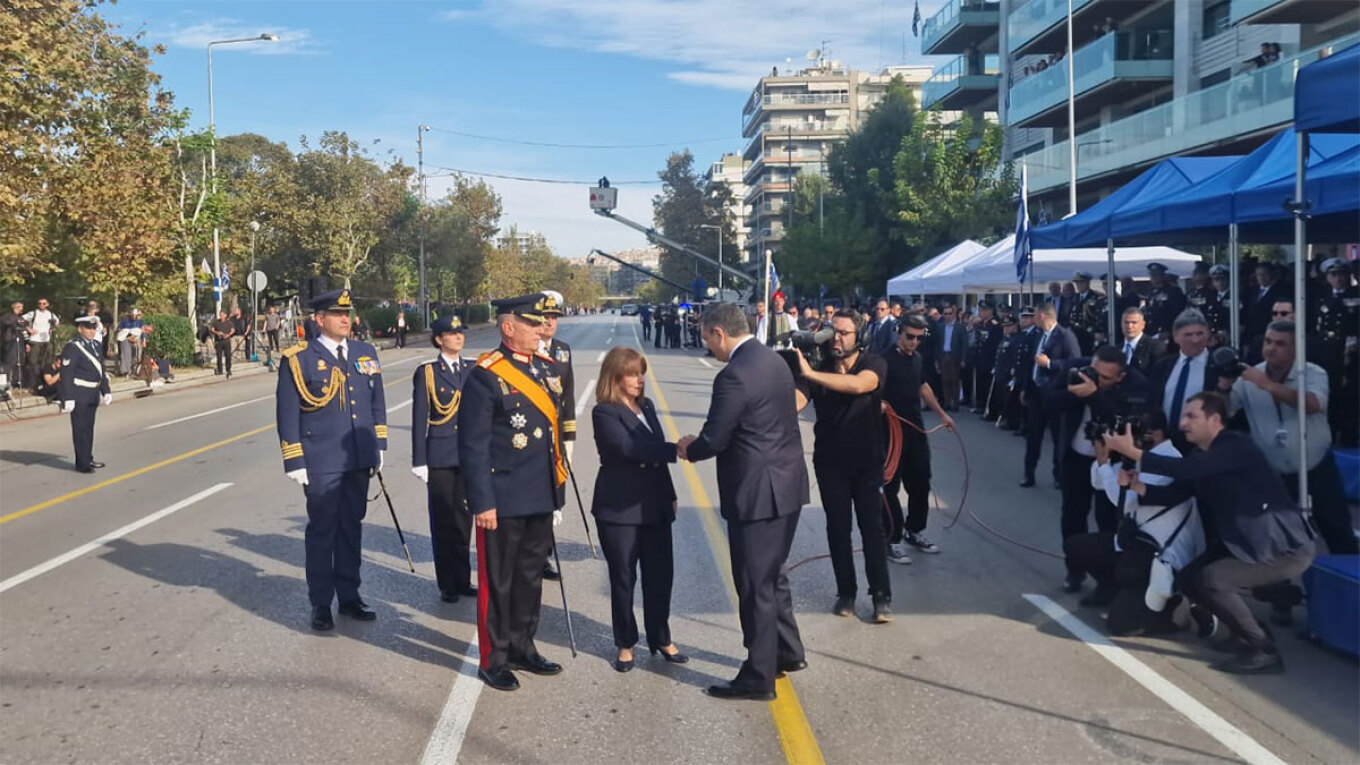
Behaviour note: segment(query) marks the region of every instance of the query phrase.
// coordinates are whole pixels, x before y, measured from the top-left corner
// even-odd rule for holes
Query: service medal
[[[555,394],[561,394],[563,390],[560,377],[548,376],[547,381],[548,386]]]
[[[533,435],[535,439],[541,439],[543,436],[543,432],[542,428],[534,428]]]
[[[527,419],[525,415],[517,412],[511,415],[510,420],[511,425],[517,430],[522,429],[527,425]]]
[[[525,449],[528,444],[528,437],[523,433],[516,433],[512,438],[512,445],[515,449],[520,450]]]
[[[556,360],[560,363],[569,363],[570,359],[570,352],[564,349],[560,349],[556,351]]]

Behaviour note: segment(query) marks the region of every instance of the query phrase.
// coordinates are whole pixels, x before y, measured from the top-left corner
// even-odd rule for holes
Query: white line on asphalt
[[[471,647],[463,658],[458,674],[420,760],[420,765],[442,765],[456,763],[478,698],[484,685],[476,675],[479,658],[479,650],[475,635]]]
[[[716,368],[709,362],[703,358],[696,359],[702,364],[707,367],[712,369]]]
[[[596,384],[596,379],[591,379],[582,389],[578,397],[575,415],[579,418],[590,398]]]
[[[233,485],[228,482],[218,484],[183,500],[117,529],[90,542],[0,582],[0,594],[16,586],[78,558],[112,541],[122,537],[172,514]]]
[[[409,399],[401,403],[388,408],[386,413],[390,414],[406,407],[413,403],[413,399]]]
[[[1099,654],[1239,756],[1250,765],[1284,765],[1283,761],[1246,734],[1172,683],[1047,597],[1035,594],[1024,594],[1023,597]]]
[[[597,363],[601,363],[605,358],[607,354],[607,350],[602,350],[598,355],[596,361]],[[612,341],[612,336],[611,339]]]
[[[239,407],[276,398],[272,393],[271,395],[259,397],[210,410],[164,422],[144,428],[144,430],[148,431],[157,429],[230,410]]]

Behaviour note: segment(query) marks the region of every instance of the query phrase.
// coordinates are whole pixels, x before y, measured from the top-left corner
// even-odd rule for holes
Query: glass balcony
[[[1354,14],[1357,6],[1346,0],[1232,0],[1230,8],[1230,24],[1235,25],[1240,23],[1253,24],[1309,24],[1327,22],[1347,14]]]
[[[1111,95],[1121,101],[1136,97],[1139,91],[1159,87],[1173,76],[1173,33],[1169,30],[1133,30],[1109,33],[1075,52],[1073,59],[1074,71],[1073,91],[1079,113],[1105,104],[1102,98],[1099,103],[1082,103],[1082,98],[1108,86],[1119,84],[1126,86]],[[1054,109],[1065,104],[1068,96],[1066,59],[1059,61],[1019,82],[1010,89],[1008,116],[1011,124],[1026,127],[1044,126],[1048,123],[1040,117],[1050,116]],[[1056,115],[1062,123],[1066,116]]]
[[[921,109],[928,109],[938,105],[945,110],[959,110],[977,106],[996,97],[1000,76],[999,57],[994,55],[974,61],[975,66],[970,70],[966,56],[958,56],[945,65],[934,70],[931,77],[923,83]]]
[[[1007,21],[1008,27],[1008,50],[1013,52],[1060,22],[1065,22],[1068,9],[1068,0],[1029,0],[1029,2],[1012,11]],[[1092,0],[1072,0],[1072,8],[1074,13]]]
[[[921,34],[921,51],[925,54],[936,54],[963,53],[971,46],[980,46],[990,38],[995,37],[1000,24],[999,3],[982,0],[949,0],[939,11],[924,22]],[[994,53],[996,46],[994,42],[989,47]]]
[[[1253,15],[1273,5],[1279,4],[1279,0],[1232,0],[1230,7],[1230,25],[1236,25],[1244,19]]]
[[[1079,180],[1119,170],[1139,167],[1166,157],[1180,155],[1237,137],[1292,122],[1294,80],[1300,68],[1360,40],[1360,35],[1352,34],[1322,46],[1289,56],[1272,65],[1237,75],[1232,79],[1077,136]],[[1029,169],[1029,188],[1034,193],[1069,183],[1069,143],[1062,142],[1023,157]]]

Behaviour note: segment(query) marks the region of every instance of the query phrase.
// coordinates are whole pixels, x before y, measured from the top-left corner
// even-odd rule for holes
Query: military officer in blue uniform
[[[553,546],[552,519],[561,506],[561,489],[568,475],[561,453],[560,399],[563,392],[562,381],[551,359],[537,353],[547,297],[539,293],[494,301],[501,338],[499,349],[480,357],[463,390],[460,412],[459,457],[466,481],[468,506],[476,528],[478,565],[478,634],[480,654],[479,678],[493,689],[512,691],[520,686],[511,669],[555,676],[563,667],[543,657],[533,644],[540,614],[543,562]]]
[[[1146,322],[1146,330],[1150,335],[1168,338],[1175,319],[1187,306],[1187,298],[1164,264],[1158,262],[1148,263],[1147,268],[1152,287],[1148,293],[1145,306]]]
[[[559,292],[547,290],[541,293],[545,299],[542,312],[545,321],[540,328],[540,352],[551,359],[562,382],[562,394],[559,398],[563,454],[568,464],[572,461],[577,426],[572,351],[570,345],[556,337],[558,319],[563,315],[563,296]],[[544,566],[543,575],[545,579],[556,581],[560,576],[549,560]],[[558,499],[559,507],[565,504],[565,483]],[[560,511],[554,515],[554,526],[559,525],[562,517]]]
[[[101,322],[97,316],[81,316],[75,320],[78,336],[67,343],[61,355],[62,368],[58,383],[58,394],[62,404],[62,412],[70,414],[76,471],[91,474],[95,469],[105,467],[104,463],[95,461],[92,454],[96,413],[101,400],[106,406],[112,403],[110,385],[101,362],[102,348],[96,337]]]
[[[478,591],[471,585],[470,544],[472,522],[466,506],[466,490],[459,457],[460,411],[463,386],[472,372],[474,362],[459,355],[465,344],[465,327],[455,315],[437,318],[431,325],[432,344],[440,351],[435,358],[418,366],[413,377],[412,472],[427,485],[431,538],[437,583],[442,601],[451,603],[458,602],[460,596],[475,596]]]
[[[286,475],[304,488],[309,519],[305,530],[306,577],[312,609],[311,628],[321,631],[332,629],[331,603],[338,599],[340,613],[361,621],[372,621],[377,615],[360,597],[361,534],[371,473],[381,468],[388,437],[383,383],[377,350],[368,343],[349,339],[353,303],[349,290],[334,290],[311,301],[318,337],[283,351],[277,382],[276,417]]]

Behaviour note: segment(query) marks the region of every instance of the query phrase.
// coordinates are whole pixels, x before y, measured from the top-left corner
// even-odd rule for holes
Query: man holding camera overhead
[[[1063,364],[1067,378],[1065,390],[1057,394],[1054,403],[1063,424],[1059,446],[1063,449],[1061,487],[1062,494],[1061,531],[1064,540],[1088,532],[1087,519],[1095,498],[1097,528],[1103,532],[1115,532],[1119,514],[1103,495],[1094,494],[1090,477],[1091,465],[1096,456],[1095,443],[1129,414],[1145,407],[1150,399],[1150,388],[1145,378],[1135,370],[1128,369],[1124,353],[1112,346],[1101,346],[1093,357],[1074,359]],[[1080,591],[1087,573],[1069,556],[1064,590],[1070,593]],[[1099,605],[1099,601],[1109,595],[1098,590],[1096,594],[1082,600],[1084,605]]]

